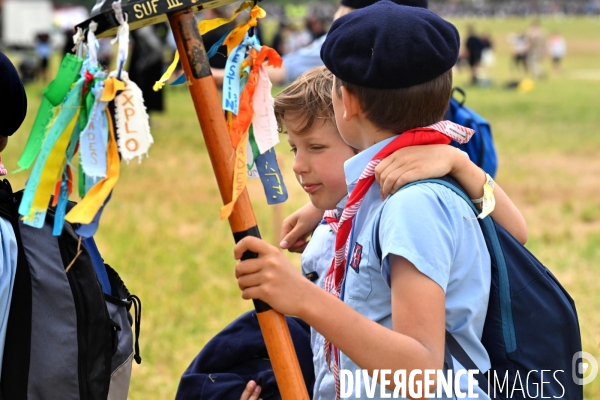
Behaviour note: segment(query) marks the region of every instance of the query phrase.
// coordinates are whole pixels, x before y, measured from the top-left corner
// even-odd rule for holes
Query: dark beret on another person
[[[459,55],[460,39],[458,32],[454,26],[429,10],[413,7],[399,5],[387,0],[381,0],[370,6],[352,12],[339,18],[333,23],[321,50],[321,57],[326,67],[337,77],[346,82],[363,87],[379,89],[389,89],[406,88],[427,82],[445,73],[455,65]]]
[[[11,62],[4,54],[0,52],[0,135],[5,136],[11,136],[21,125],[25,118],[27,110],[27,100],[25,91],[21,80],[14,66]]]
[[[342,0],[341,5],[352,8],[356,9],[360,9],[369,6],[380,0]],[[428,8],[428,0],[392,0],[395,4],[424,8]]]

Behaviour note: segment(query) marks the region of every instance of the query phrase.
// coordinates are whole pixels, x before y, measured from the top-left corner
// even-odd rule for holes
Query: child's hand
[[[313,203],[309,203],[296,211],[284,220],[282,226],[280,247],[291,252],[302,253],[308,244],[308,238],[312,233],[322,219],[324,212],[311,204]]]
[[[464,161],[457,157],[467,158],[457,149],[448,145],[421,145],[419,146],[413,146],[401,149],[393,153],[382,161],[375,169],[375,177],[381,188],[381,194],[383,199],[395,192],[407,184],[419,180],[442,177],[452,172],[458,162]]]
[[[254,381],[250,380],[252,381],[249,381],[240,398],[240,400],[262,400],[259,396],[261,391],[261,387]]]
[[[319,289],[300,274],[296,269],[284,256],[279,249],[255,237],[246,237],[236,244],[234,251],[235,259],[239,260],[247,250],[258,254],[258,258],[241,261],[236,265],[235,274],[244,299],[260,299],[282,314],[291,315],[297,315],[301,309],[306,303],[305,298],[312,287]]]

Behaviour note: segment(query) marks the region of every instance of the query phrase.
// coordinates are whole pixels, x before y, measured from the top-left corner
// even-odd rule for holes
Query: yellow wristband
[[[484,192],[483,196],[478,202],[482,203],[481,212],[478,216],[479,219],[482,219],[488,216],[494,209],[496,204],[495,199],[493,192],[495,184],[494,180],[492,179],[490,175],[486,173],[486,181],[483,187]]]

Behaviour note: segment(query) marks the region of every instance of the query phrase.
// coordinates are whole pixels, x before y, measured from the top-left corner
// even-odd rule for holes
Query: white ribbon
[[[95,35],[95,32],[97,28],[97,22],[92,21],[89,25],[87,36],[88,51],[88,55],[90,67],[94,68],[98,66],[98,59],[97,55],[99,44]]]
[[[116,110],[115,114],[118,137],[117,143],[121,156],[127,163],[131,160],[137,157],[140,163],[143,155],[147,155],[149,149],[154,140],[150,132],[149,117],[144,102],[142,91],[134,82],[129,79],[127,72],[122,71],[122,79],[125,84],[125,88],[122,93],[115,98],[115,106]]]
[[[117,36],[110,42],[113,44],[118,41],[117,70],[118,68],[119,73],[117,77],[120,79],[120,74],[124,66],[128,56],[129,42],[129,27],[127,21],[127,15],[123,13],[121,5],[121,0],[117,0],[112,3],[112,7],[115,13],[115,16],[120,25],[118,29]]]
[[[98,178],[104,178],[107,174],[107,166],[106,162],[107,158],[108,128],[108,122],[105,109],[106,103],[100,101],[102,95],[104,86],[103,82],[99,82],[95,86],[93,90],[95,97],[95,101],[86,126],[80,136],[80,144],[81,164],[86,176]]]
[[[71,51],[74,51],[78,57],[83,58],[83,49],[85,37],[81,28],[77,28],[77,30],[74,36],[73,37],[74,46]]]
[[[267,151],[275,146],[279,141],[279,137],[277,129],[277,124],[274,112],[274,100],[271,94],[272,85],[264,67],[260,65],[259,70],[257,83],[253,97],[253,107],[254,111],[252,123],[254,128],[254,134],[260,153],[263,154]]]

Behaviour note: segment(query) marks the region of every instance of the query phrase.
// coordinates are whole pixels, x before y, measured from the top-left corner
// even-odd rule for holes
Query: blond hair
[[[332,104],[331,93],[333,85],[333,76],[329,70],[322,66],[307,71],[301,75],[275,98],[274,109],[279,132],[284,133],[284,118],[287,112],[292,112],[297,113],[296,120],[301,124],[299,130],[294,133],[303,134],[310,130],[314,125],[317,120],[335,123],[334,113]]]

